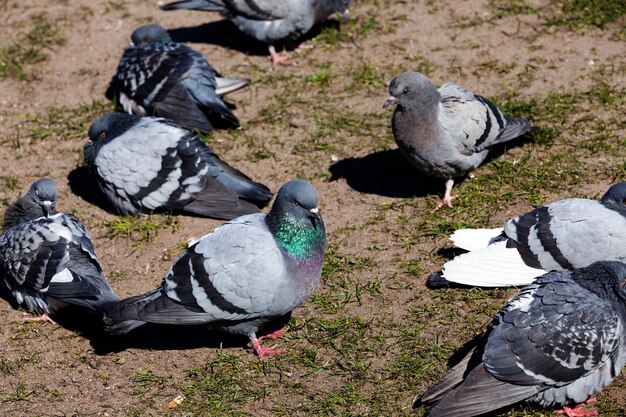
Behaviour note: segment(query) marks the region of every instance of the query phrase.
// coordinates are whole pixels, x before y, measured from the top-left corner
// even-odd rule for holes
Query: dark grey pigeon
[[[226,78],[216,72],[203,55],[184,44],[173,42],[165,29],[155,24],[148,24],[140,27],[133,32],[131,45],[126,48],[118,66],[117,72],[112,79],[106,93],[107,98],[117,100],[126,112],[144,116],[159,116],[167,118],[188,129],[207,133],[213,130],[213,123],[234,127],[239,126],[239,121],[220,97],[247,86],[251,81],[246,78]]]
[[[397,105],[392,118],[392,128],[394,136],[400,150],[411,163],[424,174],[446,180],[446,188],[443,199],[435,209],[437,210],[445,204],[452,208],[452,198],[451,191],[454,184],[454,178],[468,175],[484,161],[491,147],[514,139],[533,129],[529,121],[504,115],[493,103],[454,84],[448,83],[438,89],[422,74],[415,72],[405,72],[393,79],[389,87],[390,96],[385,102],[383,108],[393,104]]]
[[[3,222],[3,233],[0,237],[0,268],[3,282],[9,290],[16,303],[39,315],[39,319],[53,322],[48,316],[66,305],[77,305],[101,314],[114,303],[120,301],[107,283],[100,263],[96,255],[90,235],[84,225],[73,215],[55,212],[56,186],[52,179],[40,179],[32,184],[28,193],[7,208]]]
[[[258,338],[258,332],[266,332],[269,325],[286,317],[308,297],[319,283],[326,241],[324,224],[319,210],[317,193],[310,184],[302,180],[293,180],[281,187],[269,214],[253,214],[240,217],[224,224],[191,245],[175,263],[159,288],[146,294],[123,300],[108,313],[105,322],[112,334],[123,334],[146,322],[181,325],[207,324],[211,328],[249,337],[257,354],[261,357],[281,352],[272,348],[263,348],[260,342],[265,337],[276,338],[282,336],[284,329]]]
[[[561,200],[536,209],[508,221],[503,229],[459,229],[451,237],[456,246],[469,251],[446,263],[442,271],[429,277],[429,285],[436,288],[450,282],[473,286],[492,287],[529,285],[537,277],[550,270],[569,270],[586,266],[598,260],[611,260],[626,261],[626,182],[613,185],[599,201],[579,198]]]
[[[85,162],[91,169],[101,189],[121,214],[149,213],[158,209],[174,210],[212,218],[227,219],[259,211],[257,205],[264,205],[271,200],[272,194],[266,186],[253,181],[244,174],[224,162],[196,135],[163,118],[145,117],[120,113],[113,113],[104,116],[95,121],[89,129],[89,140],[84,147]]]
[[[264,43],[268,44],[272,65],[288,63],[288,60],[277,53],[272,43],[285,39],[294,41],[309,31],[314,25],[323,21],[336,12],[342,13],[346,19],[352,0],[183,0],[161,6],[163,10],[185,9],[218,12],[224,17],[231,20],[242,32]]]
[[[626,294],[620,282],[626,277],[626,264],[614,261],[600,261],[589,266],[571,271],[554,271],[539,277],[535,283],[524,288],[509,300],[503,309],[496,313],[485,334],[473,350],[415,403],[432,405],[428,417],[468,417],[482,414],[524,401],[537,403],[544,407],[565,406],[567,415],[584,415],[579,408],[571,409],[571,405],[583,403],[600,391],[619,375],[626,361]]]

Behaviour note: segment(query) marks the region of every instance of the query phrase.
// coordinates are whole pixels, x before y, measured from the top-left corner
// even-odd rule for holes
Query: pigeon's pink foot
[[[588,404],[593,403],[598,401],[595,397],[590,397],[589,399],[573,408],[566,406],[564,406],[562,410],[559,410],[554,413],[559,414],[564,414],[568,417],[592,417],[598,415],[598,411],[594,410],[586,411],[584,409]]]
[[[43,315],[37,317],[29,318],[25,319],[25,321],[45,321],[50,323],[54,325],[58,325],[55,321],[50,318],[47,314],[43,314]]]
[[[294,50],[297,53],[301,53],[308,49],[314,49],[314,45],[308,44],[305,42],[300,43]]]
[[[452,201],[454,197],[451,194],[452,188],[454,183],[452,179],[451,179],[446,182],[446,187],[443,198],[433,210],[431,210],[431,213],[434,213],[444,206],[444,204],[451,208],[453,207],[452,205]]]
[[[271,65],[272,69],[274,69],[276,65],[289,65],[291,64],[288,57],[282,56],[276,52],[275,48],[272,44],[269,48]]]
[[[287,351],[284,349],[278,349],[274,347],[262,347],[261,342],[263,339],[268,338],[274,340],[281,338],[286,330],[282,329],[268,335],[257,338],[255,334],[253,333],[249,335],[252,345],[254,350],[260,358],[273,355],[285,353]]]

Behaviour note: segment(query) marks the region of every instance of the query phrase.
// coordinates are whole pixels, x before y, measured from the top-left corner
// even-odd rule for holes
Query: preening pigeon
[[[108,312],[105,321],[111,334],[124,334],[146,322],[183,325],[206,324],[211,328],[249,337],[258,356],[272,355],[281,351],[262,347],[260,342],[265,337],[278,338],[284,330],[262,337],[257,337],[257,333],[266,331],[267,326],[287,315],[304,301],[316,287],[320,278],[326,241],[324,224],[319,210],[317,193],[310,184],[302,180],[292,180],[281,187],[271,210],[268,214],[257,213],[240,217],[224,224],[191,245],[175,263],[159,288],[146,294],[124,300]]]
[[[171,119],[185,128],[206,133],[213,131],[212,121],[235,127],[239,126],[239,121],[220,97],[249,85],[250,80],[246,78],[231,78],[223,77],[215,71],[204,56],[186,45],[172,41],[167,31],[157,24],[149,24],[140,27],[133,32],[131,45],[126,48],[118,66],[117,72],[112,79],[106,93],[106,97],[112,100],[117,99],[126,112],[144,116],[159,116]]]
[[[270,45],[269,49],[272,65],[286,63],[287,59],[279,55],[272,44],[277,41],[285,39],[295,40],[309,31],[315,24],[323,21],[335,12],[340,12],[347,18],[352,0],[183,0],[161,6],[163,10],[185,9],[218,12],[224,17],[231,20],[242,32],[260,41]]]
[[[456,257],[445,264],[442,271],[430,276],[428,283],[433,288],[445,285],[445,281],[474,286],[493,287],[526,285],[545,272],[552,270],[567,270],[587,266],[598,260],[626,260],[626,182],[613,185],[599,201],[578,198],[561,200],[536,209],[508,221],[503,229],[458,229],[451,237],[456,246],[471,251]]]
[[[7,208],[3,223],[3,233],[0,237],[0,268],[3,282],[7,287],[16,303],[40,315],[40,319],[51,321],[48,315],[69,304],[81,306],[100,314],[119,300],[106,281],[101,265],[96,255],[90,235],[84,225],[73,215],[55,212],[56,184],[50,179],[45,178],[32,183],[28,193]]]
[[[608,385],[621,371],[626,361],[626,294],[620,282],[626,277],[626,265],[615,261],[600,261],[589,266],[571,271],[554,271],[541,276],[535,283],[524,288],[509,300],[503,309],[496,313],[485,334],[473,350],[415,403],[432,405],[428,417],[468,417],[478,415],[523,401],[534,402],[544,406],[565,406],[565,413],[569,416],[594,415],[569,406],[584,402]]]
[[[207,145],[194,134],[163,118],[145,117],[120,113],[113,113],[104,116],[95,121],[89,129],[89,140],[84,147],[85,162],[91,169],[101,189],[114,206],[123,214],[148,213],[153,210],[164,209],[180,211],[202,216],[224,219],[230,219],[244,214],[255,213],[259,211],[255,204],[263,205],[270,201],[272,194],[266,186],[255,182],[217,157]]]
[[[452,208],[452,198],[451,191],[454,184],[454,178],[467,175],[483,162],[492,146],[512,140],[531,130],[532,126],[527,120],[506,116],[492,103],[483,97],[474,94],[452,83],[448,83],[437,89],[424,75],[414,72],[405,72],[393,79],[389,87],[390,95],[382,106],[397,105],[392,117],[392,128],[394,136],[400,150],[411,163],[424,174],[446,180],[446,188],[443,199],[435,210],[439,209],[445,204]]]

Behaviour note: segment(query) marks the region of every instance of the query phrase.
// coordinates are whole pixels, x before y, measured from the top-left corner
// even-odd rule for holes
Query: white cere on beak
[[[319,212],[319,208],[316,207],[309,210],[309,211],[314,214],[317,214]]]
[[[52,206],[52,202],[50,200],[46,200],[41,203],[48,208]]]

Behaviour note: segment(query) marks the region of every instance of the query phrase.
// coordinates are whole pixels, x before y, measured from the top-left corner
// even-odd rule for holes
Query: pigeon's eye
[[[107,136],[106,132],[103,131],[99,133],[98,137],[101,139],[103,139],[107,137]]]
[[[403,94],[407,94],[409,91],[408,87],[405,87],[403,91]]]
[[[302,205],[296,200],[294,200],[294,205],[298,207],[302,207]]]

